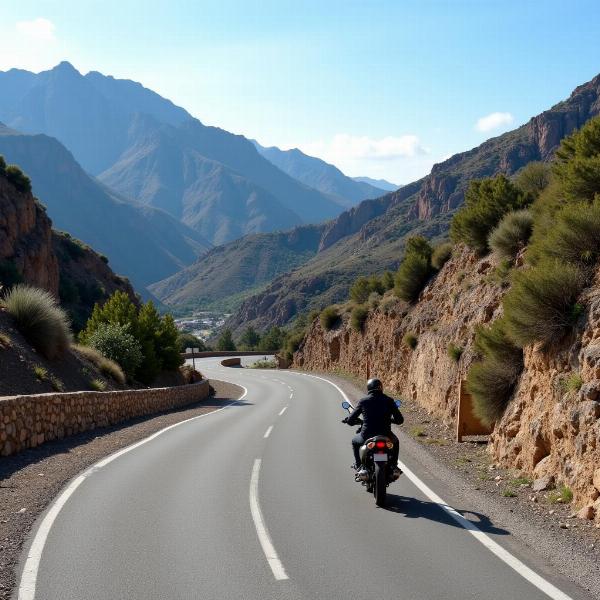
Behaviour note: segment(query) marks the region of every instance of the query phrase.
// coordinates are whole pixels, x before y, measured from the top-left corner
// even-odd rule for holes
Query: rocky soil
[[[181,410],[166,412],[152,417],[132,420],[123,425],[97,430],[40,446],[11,457],[0,459],[0,600],[9,600],[18,576],[15,571],[24,541],[38,517],[67,482],[86,468],[103,457],[146,437],[159,430],[174,423],[215,410],[225,405],[230,399],[239,397],[243,391],[237,386],[223,382],[211,381],[216,393],[206,400]]]

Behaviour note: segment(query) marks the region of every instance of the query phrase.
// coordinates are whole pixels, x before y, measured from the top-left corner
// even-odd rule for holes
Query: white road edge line
[[[289,398],[290,399],[294,398],[293,397],[293,393],[294,392],[290,393]]]
[[[255,459],[251,476],[249,495],[250,507],[252,516],[261,547],[276,580],[287,580],[289,578],[274,548],[263,518],[258,499],[258,487],[261,459]]]
[[[53,503],[40,524],[28,552],[27,558],[21,576],[17,600],[34,600],[36,591],[37,577],[43,550],[52,526],[65,504],[81,484],[94,473],[123,455],[147,443],[166,432],[179,426],[201,418],[215,414],[236,404],[248,394],[248,389],[240,385],[245,390],[240,398],[216,410],[193,417],[166,427],[143,439],[114,453],[95,463],[74,479],[60,494]]]
[[[273,426],[270,426],[266,431],[263,437],[265,438],[265,439],[269,437],[273,429]]]
[[[282,416],[284,414],[288,407],[286,406],[279,412],[278,416]]]
[[[553,600],[574,600],[534,571],[496,542],[447,503],[422,481],[402,462],[398,460],[398,465],[411,482],[425,495],[451,517],[455,521],[491,552],[525,579]],[[345,400],[350,401],[345,392],[336,384],[323,377],[305,373],[296,373],[296,374],[314,378],[324,381],[335,387]]]

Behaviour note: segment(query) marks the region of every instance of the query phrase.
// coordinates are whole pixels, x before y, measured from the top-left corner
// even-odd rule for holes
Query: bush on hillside
[[[277,326],[273,326],[262,336],[258,346],[258,350],[264,352],[276,352],[283,348],[287,338],[286,332]]]
[[[502,174],[492,178],[472,181],[466,193],[464,206],[457,212],[452,220],[450,232],[453,241],[463,243],[482,255],[488,251],[488,237],[492,230],[497,226],[504,214],[527,207],[533,199],[531,195],[522,191]]]
[[[512,364],[520,368],[523,358],[522,350],[511,340],[507,334],[505,320],[502,318],[496,320],[489,326],[480,326],[476,327],[474,345],[476,351],[482,356],[487,358],[490,357],[503,362]]]
[[[390,271],[385,271],[382,276],[381,281],[383,289],[383,293],[394,288],[394,274]]]
[[[529,210],[525,209],[506,214],[495,229],[490,234],[488,243],[490,248],[498,258],[506,260],[513,260],[517,255],[527,244],[531,235],[533,227],[533,216]]]
[[[532,161],[525,166],[519,171],[514,179],[515,184],[523,191],[530,194],[535,200],[544,191],[549,184],[551,179],[551,167],[547,163],[536,161]]]
[[[464,348],[453,343],[448,344],[447,352],[448,356],[455,362],[459,361],[464,351]]]
[[[114,323],[103,323],[89,336],[88,341],[89,346],[95,349],[104,356],[112,361],[116,362],[122,369],[128,378],[134,378],[137,370],[142,363],[144,357],[142,353],[141,345],[137,339],[129,332],[130,327],[127,325],[122,325]]]
[[[583,200],[592,201],[596,194],[600,193],[600,116],[589,120],[578,130],[571,135],[563,139],[556,153],[556,161],[553,168],[555,176],[559,182],[562,192],[568,200]]]
[[[415,254],[426,258],[431,259],[433,253],[433,249],[426,238],[422,236],[412,236],[407,239],[405,247],[405,256]]]
[[[233,339],[231,330],[227,327],[221,334],[218,339],[216,347],[218,351],[235,351],[236,347],[235,343]]]
[[[320,318],[321,325],[324,329],[328,331],[334,328],[338,324],[340,320],[340,316],[337,309],[333,306],[329,306],[324,309],[321,313]]]
[[[351,299],[355,302],[359,304],[366,302],[371,292],[371,289],[369,279],[366,277],[359,277],[353,284],[350,289],[349,295]]]
[[[355,331],[362,332],[364,324],[368,316],[369,312],[368,308],[364,306],[356,306],[352,311],[350,321],[350,325]]]
[[[408,332],[403,337],[402,342],[408,347],[413,350],[415,349],[418,343],[418,339],[416,335],[412,333]]]
[[[435,247],[433,251],[431,259],[431,263],[433,268],[439,271],[443,266],[450,258],[452,254],[453,246],[451,242],[444,242]]]
[[[287,358],[291,360],[294,354],[299,348],[304,339],[305,335],[301,330],[300,332],[294,333],[288,336],[284,345],[284,354]]]
[[[250,351],[255,350],[260,342],[260,334],[252,326],[248,326],[242,334],[238,341],[238,344],[241,349]]]
[[[583,288],[585,281],[582,271],[576,266],[559,260],[546,260],[533,267],[515,274],[512,287],[504,298],[504,311],[507,335],[520,347],[536,342],[550,343],[560,340],[574,323],[580,311],[577,300]]]
[[[427,282],[432,272],[430,262],[428,258],[419,254],[413,253],[407,255],[400,266],[395,279],[395,294],[400,298],[408,302],[412,302],[416,300]]]
[[[110,377],[122,386],[126,382],[126,378],[122,369],[118,363],[106,357],[95,348],[77,344],[72,344],[72,350],[86,359],[105,375]]]
[[[16,326],[33,347],[46,357],[50,359],[57,357],[68,348],[71,340],[71,333],[69,321],[67,315],[58,304],[55,298],[47,291],[22,284],[17,284],[5,296],[2,303],[15,322]]]
[[[519,376],[520,370],[509,364],[493,358],[486,358],[481,362],[475,363],[470,367],[467,377],[467,389],[473,398],[474,410],[477,417],[485,424],[489,426],[501,418],[512,395]]]
[[[593,267],[600,258],[600,200],[592,204],[580,202],[566,206],[557,212],[553,219],[554,223],[543,236],[538,236],[532,245],[530,258],[534,263],[541,258],[551,258],[558,259],[584,267]]]
[[[13,184],[16,189],[23,193],[30,193],[32,188],[30,178],[26,175],[23,172],[20,168],[14,165],[10,165],[5,168],[5,175],[9,181]]]
[[[201,351],[205,351],[206,347],[205,343],[199,338],[191,333],[185,332],[179,332],[178,339],[178,348],[181,353],[185,352],[187,348],[197,348]]]

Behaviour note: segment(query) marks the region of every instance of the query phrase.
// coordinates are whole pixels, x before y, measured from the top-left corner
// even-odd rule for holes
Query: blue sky
[[[139,81],[182,106],[205,123],[258,139],[263,145],[296,146],[335,164],[351,175],[367,175],[405,184],[429,172],[432,164],[520,124],[569,95],[573,88],[600,73],[600,3],[596,0],[555,1],[429,0],[264,0],[165,1],[101,0],[14,0],[0,4],[0,70],[17,67],[40,71],[66,58],[84,73],[93,70]]]

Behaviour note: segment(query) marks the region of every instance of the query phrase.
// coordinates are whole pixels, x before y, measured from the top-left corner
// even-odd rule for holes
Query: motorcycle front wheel
[[[384,507],[386,503],[387,478],[386,473],[386,464],[377,462],[375,464],[375,480],[373,489],[376,505],[380,507]]]

